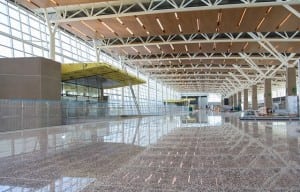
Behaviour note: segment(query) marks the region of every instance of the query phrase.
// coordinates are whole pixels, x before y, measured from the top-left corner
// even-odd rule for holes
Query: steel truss
[[[184,0],[180,1],[174,0],[163,0],[159,1],[155,0],[145,1],[135,0],[127,1],[120,0],[116,1],[112,1],[95,3],[89,3],[77,5],[72,5],[62,6],[47,8],[44,10],[48,13],[54,14],[58,15],[51,20],[52,23],[70,22],[74,21],[91,20],[109,18],[117,17],[136,16],[150,14],[157,14],[173,12],[176,10],[176,12],[198,11],[201,10],[214,10],[244,7],[252,7],[275,6],[280,6],[284,5],[290,11],[297,16],[298,12],[289,5],[297,4],[300,2],[297,0],[271,0],[268,2],[258,2],[255,0],[240,0],[234,3],[229,3],[225,0]],[[37,9],[36,12],[39,13],[43,13],[43,9]]]
[[[94,40],[90,43],[96,50],[98,58],[100,54],[100,50],[108,50],[116,48],[121,48],[143,46],[157,46],[158,48],[163,45],[193,44],[218,43],[248,43],[255,42],[265,49],[266,53],[255,53],[247,54],[242,50],[238,54],[226,53],[185,53],[163,53],[156,55],[149,53],[149,55],[126,55],[125,61],[128,65],[135,66],[159,80],[168,83],[169,79],[175,81],[174,77],[180,76],[179,80],[183,81],[185,76],[191,76],[186,70],[201,70],[206,71],[202,74],[199,72],[192,74],[192,78],[206,76],[204,84],[213,81],[211,77],[216,76],[225,78],[223,84],[218,83],[216,87],[212,82],[205,90],[215,90],[221,92],[224,96],[228,96],[234,93],[250,86],[261,82],[266,78],[275,78],[275,81],[281,82],[284,76],[279,77],[275,75],[284,72],[286,67],[290,65],[295,66],[299,56],[294,53],[281,53],[271,44],[275,42],[300,42],[300,33],[298,31],[291,33],[283,32],[261,33],[235,33],[191,34],[187,35],[179,34],[175,35],[140,37],[117,38]],[[214,10],[234,8],[282,6],[299,18],[300,14],[292,5],[300,5],[299,0],[271,0],[267,2],[258,2],[255,0],[240,0],[232,4],[225,0],[160,0],[162,1],[153,0],[145,1],[135,0],[127,1],[120,0],[114,1],[65,6],[61,6],[35,10],[39,14],[44,15],[49,26],[49,31],[55,33],[55,28],[59,23],[66,22],[79,21],[142,15],[205,10]],[[216,73],[208,72],[206,70],[217,70],[216,64],[207,64],[201,65],[193,63],[194,60],[202,60],[202,59],[225,60],[233,59],[238,62],[228,68],[226,64],[218,64],[220,70],[230,69],[231,73],[224,73],[220,72]],[[279,64],[261,66],[256,63],[257,60],[279,62]],[[154,62],[158,62],[161,66],[164,61],[170,62],[175,61],[180,63],[175,67],[170,65],[163,68]],[[173,86],[177,85],[183,90],[187,90],[192,88],[178,83],[172,83]],[[185,65],[181,63],[185,60],[190,60],[191,64]],[[246,61],[249,67],[240,64],[240,60]],[[196,87],[201,87],[199,79]],[[184,73],[178,73],[179,70],[184,70]],[[162,68],[165,72],[160,72]]]
[[[158,35],[159,36],[137,37],[115,38],[99,40],[98,45],[101,48],[111,49],[116,48],[120,48],[140,46],[156,46],[158,47],[162,45],[167,45],[188,44],[192,44],[217,43],[244,43],[257,42],[257,40],[252,38],[248,33],[214,33],[210,34],[202,33],[190,34]],[[267,33],[265,38],[270,42],[300,42],[300,35],[299,31],[291,33],[281,32]]]

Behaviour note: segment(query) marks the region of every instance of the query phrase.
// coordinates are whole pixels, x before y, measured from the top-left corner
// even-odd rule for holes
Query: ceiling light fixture
[[[51,2],[57,6],[59,6],[59,4],[54,0],[50,0]]]
[[[145,27],[141,20],[136,16],[135,17],[135,18],[139,24],[139,25],[145,29]]]
[[[241,16],[238,24],[237,23],[237,27],[241,27],[240,26],[242,22],[244,17],[247,10],[247,9],[246,7],[243,11],[243,12]]]
[[[201,19],[197,18],[197,31],[200,32],[200,20]]]
[[[87,36],[87,35],[75,27],[70,25],[71,28],[79,33],[83,36]]]
[[[147,47],[144,45],[144,48],[151,54],[152,54],[151,50]]]
[[[175,50],[173,45],[171,43],[170,45],[171,49],[174,51]]]
[[[94,32],[96,32],[96,30],[90,26],[90,25],[83,21],[81,21],[81,23]]]
[[[156,45],[159,50],[161,50],[161,48],[158,44]]]
[[[279,29],[289,18],[292,14],[293,13],[289,13],[281,22],[276,28],[277,29]]]
[[[287,50],[287,52],[292,52],[293,48],[294,47],[289,47]]]
[[[249,43],[247,42],[246,42],[242,49],[244,51],[247,47]]]
[[[100,20],[101,23],[108,29],[113,33],[115,33],[115,31],[103,21]]]
[[[180,24],[178,24],[179,32],[182,33],[182,29]]]
[[[133,37],[134,35],[134,34],[127,26],[126,29]]]
[[[265,17],[263,17],[257,26],[255,30],[257,31],[261,26],[265,19]]]
[[[188,52],[188,48],[186,44],[185,47],[186,52]]]
[[[120,49],[126,54],[124,55],[128,55],[128,54],[124,49]]]
[[[272,11],[272,6],[271,8],[270,6],[266,12],[266,16],[269,12],[270,14],[271,9]]]
[[[100,35],[104,40],[105,36],[101,33],[99,33],[97,30],[96,33],[101,34]]]
[[[123,21],[118,17],[116,17],[116,20],[122,25],[124,25]]]
[[[255,30],[257,31],[259,29],[266,18],[267,14],[269,14],[272,9],[272,7],[269,7],[264,16],[261,20],[257,26]]]
[[[231,41],[228,47],[227,52],[229,53],[233,44]]]
[[[133,47],[130,47],[137,53],[139,53],[137,49]]]
[[[157,16],[156,20],[159,26],[163,33],[164,32],[165,34],[165,30],[161,22]]]
[[[176,12],[174,13],[176,20],[179,20],[178,14]]]
[[[222,12],[223,11],[219,10],[217,19],[217,23],[216,32],[219,32],[220,31],[220,27],[219,29],[222,17]]]

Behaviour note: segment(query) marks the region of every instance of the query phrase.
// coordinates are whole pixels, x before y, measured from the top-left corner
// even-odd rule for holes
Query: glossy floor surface
[[[97,122],[2,133],[0,133],[0,191],[16,191],[57,192],[68,191],[72,192],[115,191],[245,191],[300,191],[300,164],[299,147],[300,125],[298,121],[275,122],[239,121],[237,114],[223,113],[202,112],[184,116],[150,117],[139,119],[129,119],[118,121]]]

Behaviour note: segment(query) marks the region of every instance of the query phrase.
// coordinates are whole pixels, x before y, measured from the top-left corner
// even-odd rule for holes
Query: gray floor
[[[300,174],[299,137],[300,123],[288,121],[283,122],[239,121],[236,114],[225,113],[216,113],[201,111],[200,113],[192,114],[181,117],[177,116],[167,117],[147,117],[140,119],[128,119],[120,121],[92,122],[88,123],[11,132],[0,133],[0,191],[23,191],[54,192],[70,191],[75,192],[84,191],[88,192],[97,191],[300,191]]]

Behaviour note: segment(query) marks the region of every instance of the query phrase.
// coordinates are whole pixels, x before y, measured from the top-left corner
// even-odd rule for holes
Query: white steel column
[[[147,102],[148,100],[147,104],[148,108],[148,113],[150,113],[151,109],[150,111],[151,107],[150,98],[150,79],[148,75],[147,86],[148,84],[147,89]]]
[[[158,97],[157,92],[158,92],[157,87],[157,80],[154,82],[156,83],[155,94],[156,95],[155,98],[156,114],[158,112],[158,108],[157,95]]]
[[[129,86],[131,93],[132,98],[134,102],[135,106],[137,110],[138,115],[141,115],[140,106],[139,108],[139,103],[136,98],[132,85],[130,81],[128,81]],[[122,67],[123,70],[128,74],[127,70],[125,66],[125,64],[123,58],[119,57],[120,63]]]
[[[100,58],[101,50],[98,46],[98,44],[96,40],[97,39],[93,39],[93,43],[96,56],[96,62],[100,62]]]
[[[266,80],[265,78],[264,85],[264,104],[267,109],[272,109],[272,102],[273,104],[272,99],[272,82],[271,78],[267,78]]]
[[[125,109],[124,102],[124,90],[125,92],[124,87],[122,87],[121,92],[121,108],[122,106],[121,110],[121,114],[124,115],[125,115],[124,112],[124,107]]]
[[[44,12],[45,18],[49,32],[49,58],[53,60],[55,60],[55,35],[57,31],[58,23],[52,24],[50,21],[50,19],[48,14],[45,9]]]
[[[139,104],[140,111],[141,109],[142,111],[140,100],[140,85],[139,84],[135,86],[137,86],[137,101]],[[137,78],[139,78],[139,74],[138,67],[136,67],[136,74]]]

